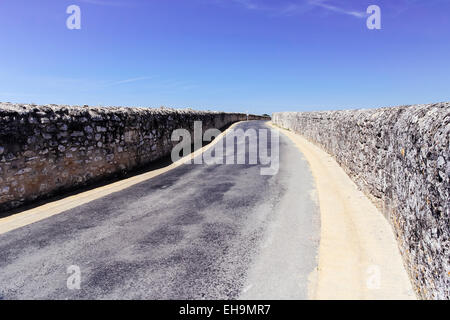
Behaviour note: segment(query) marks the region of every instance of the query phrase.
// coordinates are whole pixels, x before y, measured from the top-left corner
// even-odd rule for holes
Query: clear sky
[[[222,0],[41,0],[0,0],[0,101],[46,104],[137,106],[157,107],[161,106],[261,113],[288,110],[314,110],[370,107],[450,101],[450,1],[446,0]],[[367,7],[373,4],[380,6],[382,30],[370,30],[366,27]],[[73,3],[81,8],[81,30],[68,30],[66,8]]]

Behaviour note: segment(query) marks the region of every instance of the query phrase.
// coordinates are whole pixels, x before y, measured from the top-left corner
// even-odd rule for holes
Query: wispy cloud
[[[310,11],[316,8],[322,9],[336,13],[352,16],[358,18],[362,18],[366,17],[365,11],[353,10],[334,3],[330,3],[330,0],[309,0],[287,1],[279,1],[270,3],[260,0],[231,0],[231,2],[249,10],[260,11],[265,11],[271,14],[288,16],[300,14]],[[224,0],[218,0],[217,2],[224,4]],[[229,0],[226,1],[230,4]]]
[[[107,88],[124,84],[139,82],[144,82],[147,80],[155,80],[148,83],[144,85],[147,87],[154,89],[170,91],[177,90],[189,90],[194,89],[199,87],[198,85],[193,83],[189,81],[173,79],[166,79],[159,77],[161,76],[150,76],[131,78],[118,81],[110,82],[103,85],[104,88]]]
[[[356,11],[342,8],[335,5],[331,5],[327,3],[323,0],[308,0],[311,5],[320,7],[325,9],[331,11],[338,13],[349,15],[359,18],[363,18],[366,17],[366,13],[361,11]]]
[[[152,79],[155,77],[138,77],[134,78],[131,78],[114,82],[110,83],[107,84],[106,87],[118,85],[122,84],[135,82],[139,81],[150,80],[148,79]]]

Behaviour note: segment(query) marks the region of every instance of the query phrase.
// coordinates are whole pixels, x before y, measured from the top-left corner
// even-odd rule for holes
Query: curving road
[[[261,165],[183,165],[154,178],[40,221],[0,235],[0,299],[251,299],[308,299],[308,278],[315,269],[319,238],[319,215],[314,195],[314,182],[306,161],[290,139],[280,135],[280,168],[278,174],[271,176],[260,175]],[[67,289],[67,268],[72,265],[78,266],[81,272],[80,289]],[[238,124],[235,128],[250,129],[267,128],[264,122],[251,121]]]

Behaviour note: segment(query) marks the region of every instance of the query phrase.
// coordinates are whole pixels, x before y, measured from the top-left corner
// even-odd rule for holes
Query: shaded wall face
[[[176,129],[186,129],[193,133],[194,121],[202,121],[203,129],[220,128],[237,121],[246,120],[246,114],[163,109],[125,108],[100,108],[53,106],[25,106],[9,104],[0,104],[0,211],[15,207],[23,203],[51,195],[56,192],[102,179],[117,173],[127,171],[169,155],[176,142],[171,141],[172,132]],[[249,119],[260,119],[256,115]]]
[[[405,264],[415,287],[421,297],[427,299],[450,299],[449,237],[450,229],[449,219],[450,201],[449,197],[450,157],[450,103],[410,106],[364,110],[297,113],[293,112],[275,113],[272,119],[276,125],[292,130],[303,135],[311,141],[319,145],[332,155],[356,183],[373,201],[383,212],[393,226]]]

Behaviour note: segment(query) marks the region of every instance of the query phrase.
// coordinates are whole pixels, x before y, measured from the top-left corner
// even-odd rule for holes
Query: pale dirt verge
[[[416,299],[411,283],[403,264],[391,226],[382,214],[362,192],[357,187],[344,171],[328,153],[299,135],[284,129],[277,127],[270,122],[270,126],[279,130],[292,140],[308,161],[317,186],[321,220],[321,233],[318,262],[318,270],[310,275],[310,281],[309,294],[311,299]]]
[[[240,122],[236,122],[223,132],[210,143],[202,148],[179,160],[166,167],[154,170],[113,183],[55,201],[0,219],[0,235],[13,230],[50,217],[81,205],[127,188],[139,183],[157,176],[173,169],[201,154],[213,146],[225,136],[227,132],[236,126]]]

